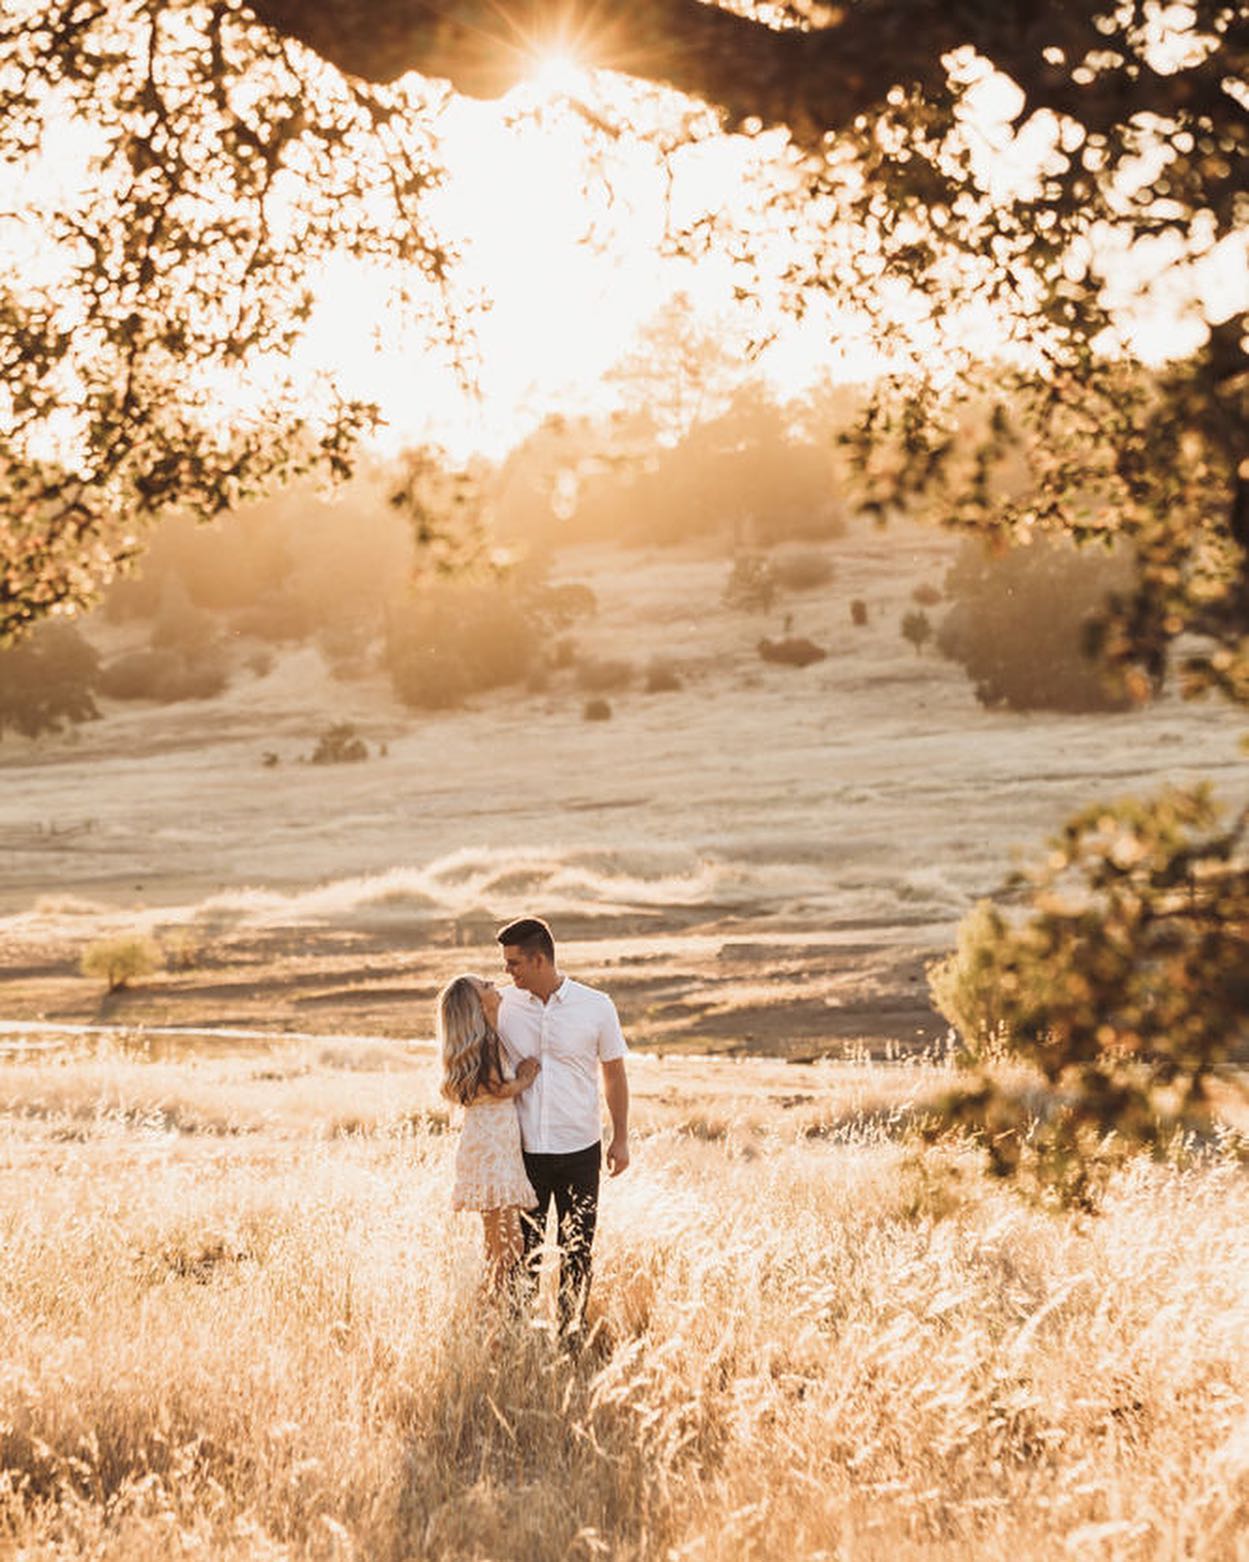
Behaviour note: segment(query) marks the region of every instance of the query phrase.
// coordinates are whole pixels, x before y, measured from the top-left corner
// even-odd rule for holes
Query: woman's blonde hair
[[[436,1021],[443,1068],[442,1095],[458,1105],[468,1105],[482,1087],[488,1090],[503,1081],[499,1037],[485,1017],[479,992],[480,978],[470,974],[461,974],[447,984],[438,996]]]

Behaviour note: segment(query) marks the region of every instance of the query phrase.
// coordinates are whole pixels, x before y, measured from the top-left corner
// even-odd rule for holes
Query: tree
[[[0,737],[7,727],[33,738],[47,731],[59,731],[65,721],[77,723],[95,718],[98,714],[92,693],[99,680],[99,656],[74,625],[55,620],[41,625],[38,631],[21,644],[0,652]]]
[[[146,935],[122,935],[97,941],[86,947],[79,966],[85,976],[104,978],[109,995],[117,992],[137,981],[162,969],[164,962],[163,953],[155,940]]]
[[[938,629],[937,646],[943,655],[962,663],[982,705],[1022,710],[1044,709],[1077,712],[1124,710],[1132,704],[1122,679],[1089,653],[1088,639],[1106,613],[1112,594],[1130,591],[1135,569],[1131,557],[1060,544],[1042,535],[1026,545],[991,554],[971,541],[964,544],[945,578],[945,595],[950,605]]]
[[[1164,1152],[1176,1132],[1207,1126],[1212,1082],[1249,1041],[1249,808],[1229,823],[1221,819],[1207,788],[1199,787],[1140,802],[1093,806],[1071,820],[1038,865],[1018,875],[1024,906],[1010,913],[984,902],[967,916],[956,953],[929,973],[935,1003],[961,1034],[972,1077],[947,1103],[950,1115],[981,1133],[991,1169],[1000,1176],[1023,1176],[1040,1190],[1076,1204],[1094,1204],[1109,1170],[1142,1142]],[[1002,1073],[1003,1051],[1014,1061]]]
[[[917,654],[922,653],[923,647],[933,634],[932,624],[926,613],[921,609],[908,611],[902,618],[900,628],[902,636],[914,646]]]

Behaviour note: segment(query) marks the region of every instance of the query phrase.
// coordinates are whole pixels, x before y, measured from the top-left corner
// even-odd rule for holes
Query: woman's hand
[[[516,1078],[523,1088],[527,1088],[536,1077],[541,1067],[540,1060],[536,1057],[531,1056],[521,1059],[516,1068]]]

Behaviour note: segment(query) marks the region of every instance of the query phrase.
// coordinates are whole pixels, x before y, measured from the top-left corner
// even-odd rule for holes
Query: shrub
[[[835,571],[832,563],[824,553],[816,550],[805,550],[783,556],[771,562],[773,578],[780,589],[788,591],[803,591],[817,589],[830,583],[834,577]]]
[[[73,624],[52,619],[11,649],[0,651],[0,736],[8,727],[32,738],[46,731],[58,732],[65,721],[79,723],[99,715],[91,693],[99,681],[99,655]]]
[[[1122,676],[1103,668],[1085,650],[1110,593],[1130,589],[1135,571],[1128,554],[1080,549],[1042,537],[999,556],[989,556],[977,542],[964,545],[946,579],[946,597],[953,603],[938,629],[937,644],[943,655],[962,663],[982,705],[1023,711],[1037,709],[1083,712],[1126,709],[1132,702]]]
[[[1178,1130],[1210,1127],[1210,1084],[1249,1044],[1249,809],[1223,828],[1207,787],[1164,792],[1149,800],[1094,805],[1070,820],[1035,868],[1015,876],[1027,903],[1011,915],[982,902],[960,930],[958,951],[932,970],[933,1001],[959,1028],[979,1075],[947,1103],[947,1118],[980,1134],[992,1170],[1086,1206],[1096,1199],[1108,1170],[1138,1146],[1164,1152]],[[1003,1078],[984,1065],[985,1040],[995,1036],[1009,1049],[1019,1079]]]
[[[826,658],[827,652],[805,637],[791,637],[775,641],[770,640],[765,637],[758,642],[757,648],[759,656],[767,662],[797,667],[805,667]]]
[[[583,707],[583,719],[587,721],[605,721],[611,719],[613,712],[610,704],[605,698],[597,697],[586,701]]]
[[[741,554],[733,561],[723,593],[723,600],[726,606],[740,610],[756,612],[769,610],[775,600],[777,584],[773,567],[767,559],[757,554]]]
[[[588,693],[600,693],[616,692],[628,686],[634,676],[634,670],[629,661],[587,658],[578,665],[576,675],[578,686]]]
[[[928,583],[923,583],[915,588],[912,593],[912,600],[922,607],[931,607],[937,605],[942,599],[942,592],[936,587]]]
[[[330,764],[359,762],[368,758],[367,744],[358,735],[355,727],[350,723],[339,723],[329,727],[320,735],[315,749],[309,758],[312,764]]]
[[[926,613],[921,610],[906,612],[901,621],[901,633],[915,648],[917,654],[921,653],[924,645],[932,637],[933,631],[932,625]]]
[[[867,603],[862,599],[856,599],[851,600],[850,607],[851,619],[854,627],[865,627],[868,623],[868,612]]]
[[[81,970],[85,976],[104,978],[109,993],[120,990],[134,981],[160,970],[163,964],[162,952],[154,940],[147,936],[130,935],[99,940],[89,945],[82,955]]]
[[[1006,1019],[1009,1009],[997,967],[995,944],[1002,928],[1001,918],[992,902],[982,898],[962,920],[957,931],[955,951],[929,966],[926,973],[933,1005],[959,1035],[965,1055],[979,1059],[1007,1041]]]
[[[219,646],[211,646],[198,654],[190,656],[173,652],[166,653],[155,650],[134,652],[115,659],[105,667],[99,678],[99,691],[109,697],[123,700],[144,699],[165,703],[211,698],[223,692],[228,684],[228,663],[224,651]]]
[[[542,632],[517,595],[500,585],[488,587],[468,581],[449,583],[440,580],[417,597],[388,610],[384,659],[399,699],[416,708],[450,708],[473,693],[524,682],[535,660]]]
[[[682,680],[674,665],[668,660],[661,658],[653,658],[646,670],[645,689],[647,693],[674,692],[682,688]]]

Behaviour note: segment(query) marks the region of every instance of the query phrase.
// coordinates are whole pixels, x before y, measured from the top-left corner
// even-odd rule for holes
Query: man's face
[[[505,967],[515,986],[521,990],[534,991],[543,962],[541,953],[528,953],[518,946],[512,945],[503,945],[503,951]]]

